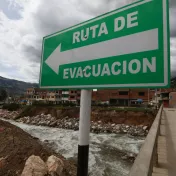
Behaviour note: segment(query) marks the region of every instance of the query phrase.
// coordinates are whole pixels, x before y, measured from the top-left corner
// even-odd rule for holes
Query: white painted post
[[[80,113],[79,130],[79,137],[78,154],[78,161],[77,172],[77,176],[88,176],[88,165],[89,147],[89,141],[90,125],[91,107],[91,100],[92,90],[81,90],[81,96],[80,109]]]

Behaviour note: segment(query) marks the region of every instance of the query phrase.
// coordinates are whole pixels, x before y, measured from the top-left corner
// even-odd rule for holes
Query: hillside
[[[12,79],[5,78],[0,76],[0,89],[2,88],[6,89],[10,96],[11,95],[19,95],[23,94],[26,90],[27,88],[32,87],[38,87],[38,84],[34,83],[29,83],[25,82]]]

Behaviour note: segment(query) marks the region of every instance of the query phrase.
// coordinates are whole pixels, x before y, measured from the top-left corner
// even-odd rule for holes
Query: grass
[[[111,106],[107,107],[97,106],[92,106],[92,110],[108,111],[125,112],[130,112],[128,111],[134,112],[138,112],[153,113],[154,111],[154,110],[150,108],[138,107],[117,107]],[[75,107],[74,105],[74,107],[59,105],[55,105],[51,106],[50,104],[49,106],[43,105],[45,106],[39,105],[31,105],[27,106],[23,106],[23,110],[22,111],[16,118],[17,119],[22,118],[20,117],[28,116],[32,110],[36,110],[34,109],[40,107],[47,108],[51,108],[59,110],[67,110],[79,108],[80,107]]]

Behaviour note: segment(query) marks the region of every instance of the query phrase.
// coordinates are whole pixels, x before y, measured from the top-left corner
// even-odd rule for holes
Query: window
[[[121,91],[120,90],[119,95],[128,95],[128,91]]]
[[[75,98],[75,96],[70,96],[71,99]]]
[[[145,96],[145,92],[139,92],[138,95],[141,96]]]
[[[70,95],[66,94],[63,94],[62,97],[68,97]]]

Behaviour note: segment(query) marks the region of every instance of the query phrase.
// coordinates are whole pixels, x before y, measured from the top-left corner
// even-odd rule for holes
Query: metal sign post
[[[81,96],[80,109],[80,113],[79,130],[79,137],[78,154],[78,161],[77,172],[77,176],[87,176],[88,174],[88,165],[89,147],[89,140],[90,126],[91,108],[91,100],[92,90],[81,90]]]

